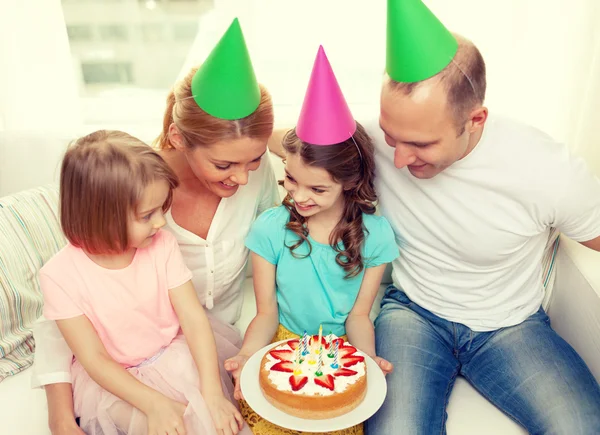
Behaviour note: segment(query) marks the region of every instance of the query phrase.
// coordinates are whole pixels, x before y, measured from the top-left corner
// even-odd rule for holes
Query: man
[[[388,395],[382,408],[366,423],[367,434],[445,434],[446,407],[456,376],[462,375],[483,395],[531,433],[600,434],[600,387],[581,358],[550,326],[550,321],[540,306],[543,298],[541,258],[552,227],[590,248],[600,251],[600,184],[581,160],[570,156],[566,148],[535,129],[489,113],[483,104],[486,87],[485,64],[477,48],[464,38],[450,34],[419,0],[388,0],[387,75],[382,88],[379,124],[369,130],[376,143],[380,210],[393,226],[401,255],[393,264],[393,285],[387,289],[376,324],[377,354],[394,364],[394,370],[388,377]]]

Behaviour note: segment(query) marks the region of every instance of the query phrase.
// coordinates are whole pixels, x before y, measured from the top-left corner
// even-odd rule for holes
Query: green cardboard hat
[[[236,17],[230,26],[195,74],[192,80],[191,89],[193,97],[198,106],[209,114],[217,118],[229,120],[241,119],[253,113],[259,105],[261,96],[260,90],[241,28],[238,20]]]
[[[421,0],[387,0],[387,42],[386,71],[390,78],[398,82],[410,83],[422,81],[435,75],[441,71],[450,63],[457,51],[458,43],[453,36]]]

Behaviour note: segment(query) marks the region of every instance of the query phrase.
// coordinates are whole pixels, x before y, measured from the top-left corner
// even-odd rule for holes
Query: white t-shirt
[[[229,198],[221,200],[212,222],[206,240],[178,226],[173,220],[169,211],[166,216],[167,224],[164,228],[173,233],[178,241],[186,265],[192,272],[192,280],[201,303],[209,309],[211,314],[226,323],[233,324],[239,319],[242,303],[241,284],[244,278],[248,254],[244,241],[255,218],[263,211],[280,203],[273,169],[268,151],[263,157],[258,169],[250,173],[247,185],[240,187],[236,194]],[[33,327],[36,344],[35,362],[32,369],[32,388],[55,383],[71,382],[70,369],[73,355],[57,327],[55,322],[47,320],[41,317]]]
[[[375,142],[377,171],[376,187],[379,195],[381,212],[393,226],[401,256],[393,262],[393,282],[416,303],[442,318],[464,324],[476,331],[488,331],[520,323],[539,309],[543,298],[541,260],[551,227],[556,227],[567,236],[577,241],[587,241],[600,236],[600,181],[590,173],[582,159],[570,155],[566,147],[533,128],[502,117],[489,116],[481,140],[471,153],[433,178],[424,180],[414,178],[406,168],[396,169],[393,163],[394,149],[388,146],[376,120],[365,127]]]

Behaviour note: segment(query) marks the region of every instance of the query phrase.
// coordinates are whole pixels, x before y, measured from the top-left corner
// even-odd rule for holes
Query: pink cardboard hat
[[[296,128],[296,134],[303,142],[315,145],[333,145],[343,142],[352,137],[356,130],[356,124],[344,97],[322,46],[320,46],[315,61]]]

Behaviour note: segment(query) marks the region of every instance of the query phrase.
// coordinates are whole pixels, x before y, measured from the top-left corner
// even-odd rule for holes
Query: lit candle
[[[318,362],[317,369],[315,373],[316,376],[322,376],[323,374],[321,370],[322,370],[322,359],[323,349],[321,344]]]
[[[302,363],[300,348],[300,346],[298,346],[298,347],[296,350],[294,371],[294,375],[298,375],[302,373],[300,368],[300,364]]]
[[[338,360],[338,356],[339,340],[337,340],[335,341],[334,350],[334,361],[331,365],[332,368],[335,369],[339,368]]]
[[[319,332],[318,340],[317,345],[317,353],[321,353],[320,352],[322,349],[322,325],[320,325]]]
[[[309,353],[308,348],[308,338],[306,330],[305,330],[303,335],[302,342],[302,355],[306,355]],[[300,345],[299,346],[300,348]]]

